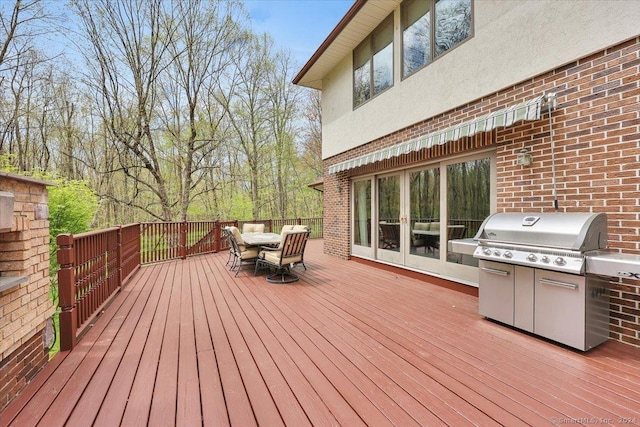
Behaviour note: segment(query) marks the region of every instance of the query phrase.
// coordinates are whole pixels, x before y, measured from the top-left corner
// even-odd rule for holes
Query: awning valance
[[[489,114],[448,128],[443,130],[430,133],[365,155],[330,166],[329,173],[333,174],[343,171],[417,151],[437,145],[443,145],[448,142],[471,136],[483,132],[487,132],[500,127],[507,127],[519,121],[532,121],[539,120],[545,99],[544,95],[533,99]]]

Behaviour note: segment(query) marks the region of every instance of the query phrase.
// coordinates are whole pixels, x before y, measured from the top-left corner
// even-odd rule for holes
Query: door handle
[[[563,282],[550,279],[542,278],[541,277],[540,282],[540,283],[554,286],[566,288],[574,290],[578,290],[578,285],[571,283]]]
[[[505,277],[509,276],[510,272],[502,270],[484,267],[482,267],[482,270],[488,273],[497,275]]]

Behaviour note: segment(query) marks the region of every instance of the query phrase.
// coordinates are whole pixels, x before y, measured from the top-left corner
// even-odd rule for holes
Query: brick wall
[[[14,217],[13,228],[7,232],[0,232],[0,276],[27,276],[26,281],[0,293],[0,411],[9,402],[46,362],[48,358],[42,335],[48,320],[54,314],[55,308],[49,296],[49,248],[48,199],[46,182],[5,173],[0,173],[0,191],[14,193]]]
[[[540,121],[524,123],[470,139],[456,142],[332,175],[328,173],[328,166],[437,130],[486,114],[491,111],[531,99],[552,90],[558,94],[558,106],[552,114],[557,199],[560,211],[607,212],[609,220],[609,246],[627,253],[640,253],[640,37],[626,42],[515,85],[504,90],[394,133],[325,161],[325,252],[342,257],[349,257],[350,181],[355,176],[373,173],[488,146],[494,146],[497,153],[497,211],[553,211],[552,158],[550,126],[547,113]],[[612,282],[611,337],[640,347],[640,284],[636,281],[617,281]],[[526,147],[533,154],[533,164],[529,168],[515,164],[518,152]]]
[[[43,344],[41,334],[36,334],[27,340],[17,349],[0,362],[0,411],[12,401],[33,378],[46,364],[48,360],[48,352],[43,350]],[[44,328],[43,324],[40,329]]]

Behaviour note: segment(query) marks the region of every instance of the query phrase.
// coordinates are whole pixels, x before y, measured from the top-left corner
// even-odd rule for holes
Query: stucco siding
[[[326,159],[456,107],[469,103],[580,58],[636,36],[640,33],[640,1],[605,2],[592,0],[576,1],[525,1],[475,0],[474,5],[474,36],[405,80],[400,80],[398,73],[394,76],[395,83],[393,87],[354,110],[352,106],[352,74],[351,57],[347,56],[323,81],[323,158]],[[400,50],[400,29],[396,18],[394,49]]]

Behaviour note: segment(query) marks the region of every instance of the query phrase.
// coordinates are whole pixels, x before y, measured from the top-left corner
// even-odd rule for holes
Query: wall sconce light
[[[336,184],[336,189],[340,194],[342,191],[342,186],[340,184]]]
[[[532,155],[531,154],[528,149],[524,148],[518,153],[517,158],[517,164],[526,167],[531,166],[533,159]]]

